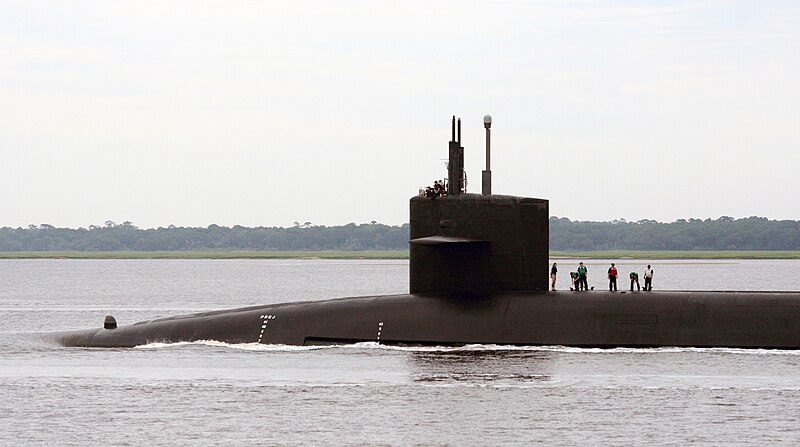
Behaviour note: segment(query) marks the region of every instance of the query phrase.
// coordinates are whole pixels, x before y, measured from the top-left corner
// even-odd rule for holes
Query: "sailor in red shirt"
[[[608,270],[609,286],[609,290],[612,291],[617,291],[617,279],[618,273],[614,263],[612,263],[610,268]]]

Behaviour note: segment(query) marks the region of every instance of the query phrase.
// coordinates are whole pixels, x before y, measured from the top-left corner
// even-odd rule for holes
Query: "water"
[[[720,349],[624,349],[604,350],[546,347],[469,346],[461,348],[392,348],[369,343],[349,346],[313,348],[248,344],[230,345],[214,342],[153,345],[131,349],[67,349],[44,342],[37,332],[100,326],[105,315],[112,312],[120,323],[206,310],[332,297],[407,292],[408,264],[400,261],[241,260],[0,260],[0,445],[245,445],[526,445],[537,443],[544,445],[796,445],[800,440],[800,352]],[[800,281],[788,273],[800,268],[799,261],[654,261],[654,289],[800,290]],[[588,262],[590,285],[603,289],[607,261]],[[577,260],[560,260],[559,288],[566,288],[568,272],[577,265]],[[623,284],[631,268],[643,273],[645,262],[617,262]]]

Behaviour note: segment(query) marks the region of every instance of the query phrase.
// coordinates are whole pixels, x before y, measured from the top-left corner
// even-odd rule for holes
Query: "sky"
[[[575,220],[653,219],[669,223],[675,219],[761,216],[773,219],[800,219],[796,196],[800,189],[800,5],[794,1],[373,1],[0,1],[0,228],[44,224],[73,228],[127,221],[145,229],[163,226],[291,226],[295,222],[330,225],[376,221],[393,225],[408,222],[408,201],[422,186],[444,177],[452,115],[461,116],[469,192],[478,192],[485,158],[483,116],[491,113],[493,193],[550,199],[550,214]]]

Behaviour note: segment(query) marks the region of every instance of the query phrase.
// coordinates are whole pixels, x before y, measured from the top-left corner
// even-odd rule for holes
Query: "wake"
[[[232,344],[213,340],[201,340],[192,342],[160,343],[152,343],[137,346],[133,349],[155,350],[191,347],[211,347],[246,351],[269,352],[348,351],[365,351],[369,350],[426,353],[437,352],[448,353],[471,352],[481,353],[514,352],[546,352],[570,354],[593,355],[625,354],[646,355],[678,354],[683,353],[772,356],[800,356],[800,350],[749,349],[733,348],[694,348],[672,347],[644,348],[585,348],[558,346],[525,346],[486,344],[472,344],[461,346],[435,346],[387,345],[374,342],[365,342],[342,345],[316,346],[302,346],[275,344],[249,343]]]

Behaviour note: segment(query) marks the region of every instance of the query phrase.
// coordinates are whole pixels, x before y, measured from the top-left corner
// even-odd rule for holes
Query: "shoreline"
[[[93,252],[71,251],[42,251],[0,252],[0,259],[344,259],[408,260],[409,254],[408,250],[386,251],[322,251],[105,251]],[[777,260],[788,259],[800,259],[800,251],[622,251],[551,251],[549,255],[550,259],[616,259],[676,260],[767,259]]]
[[[231,251],[104,251],[92,252],[70,251],[50,251],[0,252],[0,259],[408,259],[408,251],[390,251],[385,251]]]
[[[775,260],[800,259],[800,251],[713,251],[626,251],[622,250],[608,251],[556,251],[550,250],[550,259],[600,259],[623,260],[629,259],[636,260],[701,260],[752,259]]]

